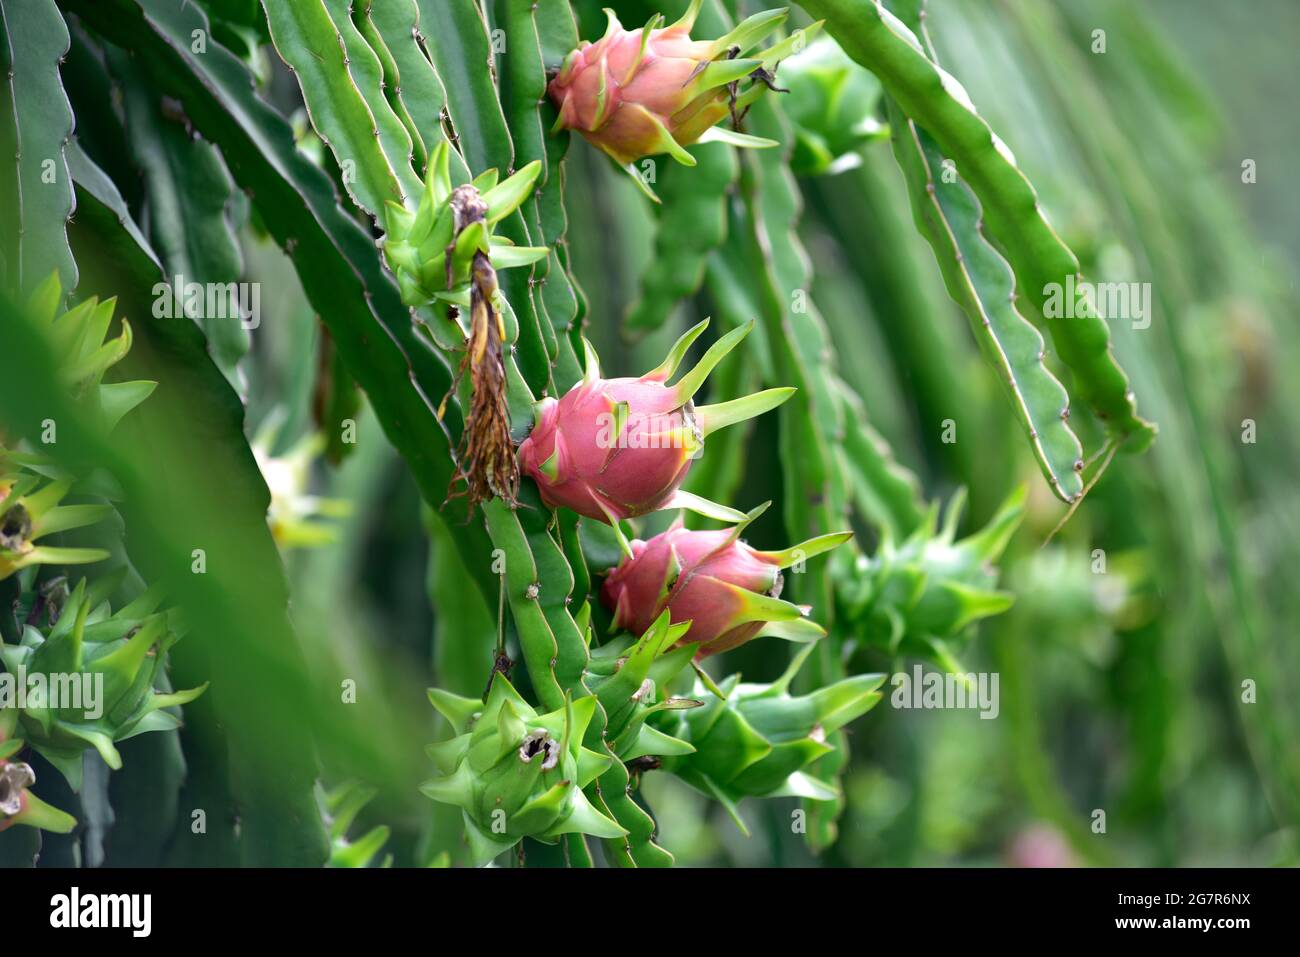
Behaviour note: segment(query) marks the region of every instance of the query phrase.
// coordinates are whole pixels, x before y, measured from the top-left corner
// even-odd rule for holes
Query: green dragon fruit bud
[[[964,503],[964,492],[953,496],[939,529],[937,506],[932,507],[925,522],[901,544],[884,539],[876,555],[859,557],[853,585],[844,593],[847,614],[865,640],[894,654],[913,653],[928,657],[951,672],[964,671],[951,656],[950,644],[968,635],[975,621],[1005,612],[1013,602],[1013,595],[996,589],[998,571],[995,565],[1023,517],[1025,490],[1022,486],[1008,498],[986,527],[964,539],[956,541],[956,528]]]
[[[666,153],[689,167],[696,162],[685,146],[717,139],[740,146],[775,146],[774,142],[716,126],[724,117],[741,115],[771,85],[779,62],[802,48],[822,25],[813,24],[763,52],[751,55],[750,50],[783,25],[789,10],[777,9],[754,14],[717,40],[693,40],[690,35],[703,0],[693,0],[682,19],[665,28],[663,15],[656,15],[640,30],[626,30],[612,10],[607,10],[608,30],[597,43],[585,42],[568,54],[558,75],[549,84],[549,94],[560,112],[554,129],[575,129],[624,167],[644,156]]]
[[[92,413],[105,431],[110,431],[127,413],[150,395],[158,383],[144,380],[108,383],[102,381],[107,370],[122,360],[129,352],[133,340],[131,326],[125,318],[121,319],[121,334],[112,340],[106,339],[114,314],[117,299],[99,300],[96,296],[87,299],[66,310],[61,309],[63,294],[58,275],[55,271],[34,290],[27,304],[27,313],[38,325],[55,355],[60,357],[60,377],[64,386],[90,404]]]
[[[88,413],[107,432],[152,392],[157,383],[149,381],[102,382],[105,372],[125,357],[131,348],[132,335],[129,323],[123,318],[119,337],[105,341],[114,315],[115,300],[88,299],[66,310],[62,309],[63,295],[57,271],[37,286],[27,304],[27,311],[62,363],[58,374],[64,387],[89,406]],[[45,456],[6,447],[0,434],[0,582],[24,568],[42,564],[83,564],[107,559],[108,552],[95,548],[65,548],[37,544],[45,536],[97,523],[114,513],[110,506],[102,504],[60,505],[72,489],[71,480],[45,481]]]
[[[495,225],[516,211],[531,194],[542,167],[538,160],[529,163],[500,183],[496,169],[488,170],[472,182],[452,189],[449,146],[444,139],[438,144],[428,162],[425,187],[414,212],[391,200],[386,204],[386,234],[381,242],[389,265],[396,276],[403,300],[408,306],[419,307],[439,301],[470,309],[475,253],[484,253],[496,270],[533,264],[549,255],[548,247],[517,247],[506,237],[492,234]]]
[[[690,744],[670,736],[648,723],[646,719],[656,714],[701,707],[701,700],[673,696],[666,693],[672,682],[690,662],[697,649],[695,644],[679,644],[691,622],[672,623],[668,612],[664,610],[640,639],[624,636],[614,638],[592,650],[588,668],[588,685],[594,692],[607,716],[606,734],[616,755],[625,762],[648,756],[663,757],[690,753],[693,749]]]
[[[721,684],[725,699],[706,694],[706,689],[698,686],[697,693],[707,702],[697,710],[674,712],[665,720],[653,719],[665,732],[693,747],[693,752],[666,758],[662,766],[705,794],[720,800],[743,832],[749,834],[736,806],[742,798],[790,796],[826,800],[838,797],[836,785],[815,778],[807,769],[816,761],[833,750],[826,738],[873,707],[882,696],[878,689],[886,677],[881,674],[856,675],[802,696],[791,696],[788,687],[813,648],[808,645],[794,659],[785,673],[773,684],[742,684],[739,675],[732,675]]]
[[[888,137],[890,129],[876,118],[882,89],[876,76],[856,63],[829,36],[819,36],[783,70],[782,81],[790,90],[781,105],[794,126],[795,138],[791,159],[792,171],[801,176],[834,175],[862,165],[861,149],[871,142]]]
[[[378,794],[377,790],[354,781],[348,781],[327,792],[320,784],[316,788],[316,798],[323,817],[328,824],[331,842],[331,853],[326,866],[330,868],[364,868],[371,867],[391,835],[391,829],[385,825],[378,825],[355,840],[349,839],[348,833],[358,814]],[[392,867],[393,855],[387,854],[381,859],[379,867]]]
[[[690,346],[709,324],[707,319],[681,336],[663,363],[639,378],[602,379],[595,350],[587,343],[585,377],[560,399],[546,398],[535,407],[535,426],[518,451],[521,468],[536,481],[544,503],[553,508],[564,507],[617,527],[617,521],[663,509],[686,508],[726,521],[743,521],[744,514],[679,490],[695,458],[702,452],[705,438],[716,430],[767,411],[785,401],[796,390],[781,387],[715,405],[696,407],[692,400],[712,370],[753,328],[753,321],[729,332],[714,343],[695,367],[672,385],[667,385]],[[641,623],[647,628],[653,615]]]
[[[822,628],[807,618],[811,609],[780,599],[783,569],[840,545],[853,536],[851,532],[826,534],[781,551],[758,551],[739,539],[739,535],[771,505],[765,502],[728,531],[695,531],[684,528],[679,520],[669,530],[649,540],[632,542],[631,553],[609,575],[601,591],[602,600],[614,613],[614,627],[641,633],[666,609],[674,622],[692,622],[682,641],[698,643],[701,658],[732,649],[762,634],[811,643],[826,634]]]
[[[0,477],[0,581],[25,568],[40,564],[81,564],[100,561],[109,557],[109,552],[99,548],[60,547],[36,544],[44,536],[97,523],[109,517],[114,511],[108,504],[59,505],[74,485],[69,479],[43,483],[42,477],[34,472],[21,471]]]
[[[595,807],[582,790],[610,766],[611,759],[581,745],[598,703],[594,696],[566,700],[565,707],[540,715],[518,693],[503,674],[496,673],[486,703],[431,688],[429,699],[459,734],[427,749],[440,775],[420,787],[433,800],[461,807],[473,865],[481,866],[515,845],[524,837],[555,844],[563,834],[582,833],[601,838],[625,837],[626,831]]]
[[[142,733],[178,728],[180,721],[165,709],[188,703],[198,697],[207,686],[175,693],[155,690],[164,680],[167,650],[179,639],[167,614],[155,611],[161,599],[151,591],[113,614],[107,603],[87,589],[84,578],[75,588],[58,617],[46,630],[28,624],[18,644],[0,647],[0,660],[11,678],[6,695],[17,714],[17,724],[26,742],[62,772],[74,789],[80,788],[83,752],[92,746],[113,770],[123,765],[114,743]]]

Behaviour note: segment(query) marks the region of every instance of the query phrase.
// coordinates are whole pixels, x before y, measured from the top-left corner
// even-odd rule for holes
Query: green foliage
[[[8,674],[26,676],[29,688],[43,689],[25,696],[24,704],[18,706],[18,731],[23,739],[63,773],[75,791],[81,787],[83,751],[93,747],[110,768],[121,769],[122,759],[114,744],[142,733],[176,728],[180,722],[169,710],[193,701],[207,686],[176,693],[155,690],[166,667],[168,649],[180,638],[175,624],[157,610],[158,598],[148,594],[115,612],[88,591],[83,578],[62,607],[48,610],[49,625],[44,629],[28,624],[19,643],[0,650]],[[65,684],[66,675],[81,676],[79,683]]]
[[[15,160],[12,168],[6,168],[0,201],[5,253],[5,283],[15,291],[28,292],[55,272],[62,289],[70,291],[77,286],[77,267],[67,240],[67,225],[76,206],[64,151],[75,126],[72,110],[60,81],[59,65],[70,46],[69,32],[53,0],[7,0],[0,8],[0,105],[0,153]]]
[[[1091,304],[1079,317],[1052,316],[1046,304],[1052,288],[1063,289],[1068,277],[1081,276],[1077,259],[1045,219],[1031,183],[1016,165],[1010,151],[979,115],[958,81],[942,72],[929,58],[915,35],[877,0],[809,0],[804,5],[812,14],[826,16],[829,31],[852,57],[878,75],[887,92],[912,119],[934,137],[946,156],[952,159],[982,205],[987,234],[1008,259],[1018,278],[1021,292],[1033,306],[1035,319],[1050,328],[1061,361],[1072,370],[1078,390],[1115,436],[1136,438],[1134,448],[1143,448],[1154,435],[1154,428],[1136,415],[1136,404],[1126,377],[1111,353],[1109,329]]]

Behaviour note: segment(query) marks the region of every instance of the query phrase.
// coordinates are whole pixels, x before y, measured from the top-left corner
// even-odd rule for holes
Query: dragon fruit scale
[[[685,145],[717,139],[740,146],[772,146],[776,143],[715,126],[728,115],[740,115],[771,83],[781,59],[802,49],[821,23],[803,29],[759,54],[746,56],[760,41],[781,27],[789,12],[780,8],[757,13],[717,40],[693,40],[690,35],[703,1],[694,0],[681,19],[663,28],[663,15],[656,15],[642,29],[626,30],[610,9],[606,34],[595,43],[586,42],[570,52],[548,90],[560,113],[554,128],[576,130],[622,166],[648,155],[667,153],[686,166],[696,165]],[[738,85],[749,79],[743,91]]]
[[[14,709],[4,709],[0,714],[0,833],[15,825],[24,825],[58,833],[70,833],[76,826],[76,820],[64,812],[45,803],[30,791],[37,779],[30,765],[13,759],[24,749],[25,741],[13,737],[16,727],[16,715]]]
[[[602,588],[602,600],[614,613],[613,627],[640,634],[666,609],[673,622],[692,622],[680,643],[700,645],[696,657],[704,658],[731,649],[763,634],[804,642],[820,639],[825,630],[807,618],[811,609],[780,599],[784,568],[840,545],[852,536],[851,531],[823,535],[782,551],[758,551],[739,539],[740,533],[768,507],[765,503],[730,529],[715,531],[690,531],[677,522],[667,531],[646,541],[636,540],[631,545],[631,553],[609,575]]]
[[[547,398],[536,404],[534,428],[519,450],[520,467],[537,482],[543,501],[551,508],[566,507],[582,515],[617,526],[617,521],[668,508],[689,508],[707,516],[733,522],[744,519],[743,513],[707,501],[680,489],[694,458],[700,454],[706,437],[718,429],[765,412],[786,400],[796,390],[789,388],[772,389],[719,404],[696,407],[691,400],[715,365],[751,331],[753,323],[732,330],[712,345],[697,365],[672,385],[666,384],[694,340],[707,328],[707,319],[682,335],[661,365],[639,378],[601,379],[595,351],[587,343],[585,377],[560,399]]]

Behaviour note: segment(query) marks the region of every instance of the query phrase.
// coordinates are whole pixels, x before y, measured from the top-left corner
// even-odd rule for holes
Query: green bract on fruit
[[[717,40],[693,40],[690,35],[703,1],[694,0],[682,18],[665,28],[662,15],[653,16],[643,29],[626,30],[610,9],[606,34],[594,44],[585,42],[567,56],[559,73],[549,85],[549,93],[559,110],[556,129],[575,129],[623,166],[645,156],[667,153],[686,166],[696,162],[684,146],[716,138],[742,146],[772,146],[776,143],[715,126],[726,117],[739,115],[770,85],[779,61],[802,48],[820,24],[799,31],[760,54],[747,56],[751,49],[783,24],[789,11],[781,8],[755,14]]]
[[[132,347],[131,325],[122,318],[120,336],[107,340],[116,300],[91,297],[64,311],[61,305],[63,295],[58,274],[54,272],[37,286],[27,301],[27,314],[60,361],[59,385],[83,403],[89,417],[106,432],[111,431],[128,412],[148,397],[157,383],[145,380],[103,383],[105,372],[124,358]],[[0,432],[0,581],[29,566],[83,564],[102,560],[110,554],[102,548],[64,547],[38,544],[42,537],[98,523],[114,513],[110,506],[102,503],[62,505],[63,499],[74,490],[74,482],[68,478],[47,479],[53,471],[45,454],[7,447]],[[58,440],[56,430],[45,438],[49,443]]]
[[[926,655],[953,670],[959,670],[949,655],[950,643],[966,634],[975,621],[1007,611],[1014,599],[1011,594],[996,589],[998,574],[995,564],[1022,519],[1026,489],[1022,487],[1010,496],[984,529],[957,541],[956,528],[965,497],[960,493],[951,500],[941,529],[938,525],[937,505],[930,508],[924,523],[901,544],[885,539],[873,557],[859,556],[855,576],[844,596],[848,617],[860,623],[859,634],[893,654],[901,651]]]
[[[427,749],[441,775],[420,788],[431,799],[461,807],[474,865],[483,865],[527,836],[550,844],[569,832],[605,838],[622,837],[626,831],[591,804],[582,790],[609,766],[611,758],[583,747],[582,741],[596,709],[597,699],[591,696],[566,700],[564,707],[541,715],[521,697],[504,675],[497,673],[485,703],[431,688],[430,698],[435,707],[454,727],[459,736]]]
[[[17,730],[29,745],[58,768],[75,788],[80,786],[83,753],[93,747],[112,769],[123,765],[115,743],[145,732],[178,728],[180,721],[166,710],[195,700],[207,686],[175,693],[158,689],[165,680],[166,651],[179,639],[167,614],[156,611],[160,598],[151,591],[114,613],[105,600],[81,580],[53,622],[45,629],[27,625],[18,644],[0,646],[0,657],[9,678],[4,697],[5,709],[17,713]]]
[[[663,363],[639,378],[601,379],[596,352],[587,344],[585,377],[560,399],[546,398],[536,405],[534,429],[518,450],[521,466],[537,483],[543,499],[551,508],[566,507],[585,516],[611,523],[668,508],[688,508],[725,521],[743,520],[743,513],[706,501],[679,489],[709,433],[776,407],[795,391],[787,388],[773,389],[723,403],[695,408],[692,399],[716,364],[752,330],[753,322],[734,329],[714,343],[697,365],[672,385],[667,384],[693,341],[707,328],[707,319],[682,335]]]
[[[588,681],[607,716],[606,736],[618,757],[625,762],[642,757],[685,754],[693,750],[689,744],[665,734],[647,722],[647,718],[657,713],[700,707],[702,701],[670,695],[666,690],[690,662],[697,645],[680,643],[691,623],[670,624],[670,614],[665,610],[639,639],[626,636],[615,638],[593,650],[588,668]]]
[[[116,298],[100,301],[98,297],[90,297],[66,310],[62,309],[63,293],[57,273],[53,273],[33,291],[27,303],[27,313],[37,325],[59,361],[60,384],[90,406],[90,413],[105,431],[111,431],[123,417],[152,393],[157,383],[145,380],[104,383],[103,379],[106,372],[126,357],[132,347],[133,337],[131,326],[125,318],[120,319],[121,331],[117,338],[107,339],[116,306]]]
[[[39,474],[22,470],[5,475],[6,453],[0,448],[0,581],[22,569],[39,564],[81,564],[100,561],[108,557],[110,552],[99,548],[61,547],[37,544],[43,536],[98,523],[113,513],[111,506],[105,504],[59,505],[72,488],[72,480],[44,481]]]
[[[781,678],[770,684],[744,684],[736,674],[721,682],[725,700],[697,687],[697,697],[705,703],[697,709],[672,713],[656,724],[675,739],[689,744],[693,751],[666,759],[664,767],[706,794],[721,800],[743,831],[745,827],[735,805],[744,797],[795,796],[827,801],[837,796],[837,787],[808,773],[809,766],[833,750],[826,738],[870,709],[881,699],[882,674],[861,674],[844,679],[802,696],[791,696],[788,687],[812,649],[808,647],[799,653]]]
[[[739,539],[741,532],[767,508],[767,503],[754,510],[730,530],[692,531],[677,523],[667,531],[647,541],[633,541],[630,555],[609,575],[601,591],[602,600],[614,613],[614,626],[640,635],[666,609],[674,622],[692,622],[682,641],[698,644],[700,658],[726,651],[764,634],[800,641],[813,641],[825,634],[823,628],[806,618],[811,609],[780,599],[783,569],[833,548],[851,539],[852,532],[830,533],[781,551],[758,551]]]

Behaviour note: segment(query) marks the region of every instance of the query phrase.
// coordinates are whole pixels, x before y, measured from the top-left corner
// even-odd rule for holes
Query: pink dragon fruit
[[[798,31],[755,58],[742,56],[784,23],[789,11],[781,8],[754,14],[718,40],[692,40],[690,35],[703,1],[694,0],[682,18],[664,29],[662,15],[657,15],[641,30],[626,30],[609,9],[607,33],[594,44],[586,42],[570,53],[548,90],[560,113],[554,128],[576,130],[623,166],[645,156],[667,152],[684,165],[695,166],[695,159],[683,147],[713,138],[743,146],[772,146],[776,143],[714,126],[730,114],[740,115],[771,84],[777,64],[784,57],[803,48],[820,23]],[[747,78],[752,82],[741,92],[736,85]]]
[[[520,467],[537,482],[543,500],[550,508],[564,507],[614,526],[621,520],[668,508],[686,508],[727,521],[742,520],[745,515],[679,489],[707,436],[721,427],[761,414],[785,401],[795,390],[790,388],[773,389],[719,404],[696,407],[691,400],[715,365],[752,330],[752,321],[718,339],[693,369],[672,385],[666,384],[691,345],[707,326],[707,319],[681,336],[662,364],[639,378],[601,379],[595,351],[587,343],[585,377],[559,400],[549,397],[536,404],[534,428],[519,450]]]
[[[699,643],[698,658],[730,650],[762,634],[807,642],[823,636],[824,630],[806,617],[811,609],[780,599],[784,568],[833,548],[851,538],[852,532],[827,534],[782,551],[757,551],[738,538],[744,529],[768,507],[764,504],[731,529],[715,531],[691,531],[677,522],[667,531],[647,541],[636,540],[631,544],[632,554],[610,573],[601,590],[602,600],[614,613],[614,627],[641,635],[666,608],[673,623],[692,622],[680,643]]]

